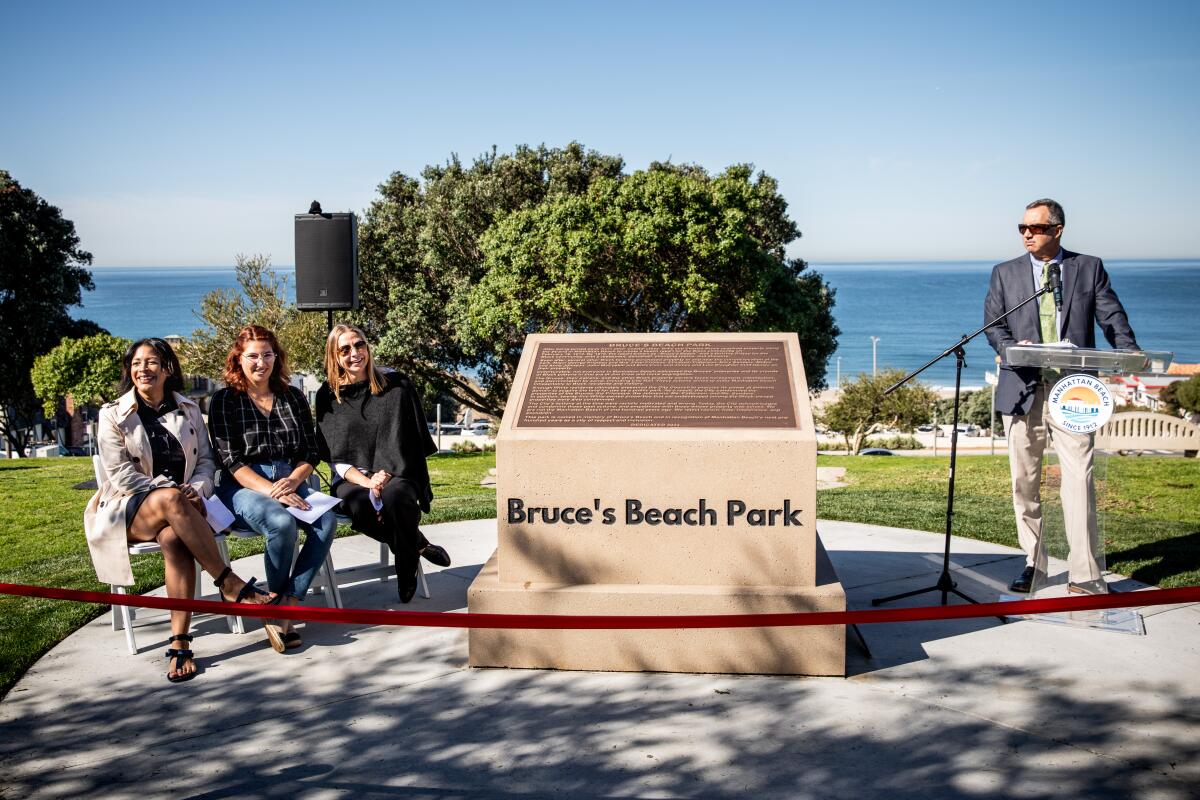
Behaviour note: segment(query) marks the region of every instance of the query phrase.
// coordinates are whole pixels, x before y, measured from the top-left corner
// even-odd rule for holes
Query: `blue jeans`
[[[327,512],[312,524],[303,522],[292,516],[278,500],[241,486],[230,476],[217,488],[217,495],[234,513],[236,527],[252,530],[265,536],[266,543],[264,556],[268,587],[271,591],[283,596],[291,595],[303,600],[314,577],[323,564],[334,537],[337,524],[334,510]],[[293,465],[285,461],[248,465],[259,475],[272,482],[291,474]],[[306,532],[305,540],[293,567],[292,560],[300,528]],[[305,482],[296,491],[303,498],[313,491]]]

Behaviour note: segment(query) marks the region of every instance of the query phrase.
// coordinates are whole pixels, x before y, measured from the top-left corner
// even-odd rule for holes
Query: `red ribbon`
[[[706,615],[625,616],[514,614],[402,611],[243,604],[226,602],[123,594],[0,583],[0,594],[215,614],[349,624],[463,628],[521,629],[676,629],[868,624],[1066,612],[1200,602],[1200,586],[1121,593],[961,605],[825,612]]]

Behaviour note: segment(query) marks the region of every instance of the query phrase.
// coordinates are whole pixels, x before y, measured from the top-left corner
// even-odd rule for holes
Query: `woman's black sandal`
[[[175,667],[166,673],[169,682],[176,683],[188,681],[196,676],[196,671],[181,674],[180,669],[183,661],[194,660],[194,652],[190,649],[184,649],[168,648],[165,654],[169,660],[174,659]],[[194,638],[190,634],[172,635],[170,642],[181,641],[190,643]],[[172,672],[176,673],[173,677]]]
[[[234,600],[230,601],[223,591],[223,585],[226,579],[232,572],[231,567],[227,566],[220,574],[214,578],[214,584],[218,590],[223,601],[239,603],[252,594],[266,595],[268,594],[255,586],[256,578],[252,577],[247,581],[239,592]]]

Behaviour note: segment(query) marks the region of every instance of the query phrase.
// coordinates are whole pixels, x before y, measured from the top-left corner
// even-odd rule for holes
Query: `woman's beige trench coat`
[[[84,518],[85,532],[97,577],[103,583],[128,587],[134,583],[128,551],[125,515],[126,506],[131,496],[153,488],[175,486],[173,482],[162,476],[152,477],[153,457],[148,437],[137,413],[136,390],[131,390],[116,401],[102,407],[97,428],[97,438],[104,480],[86,507]],[[178,410],[162,418],[163,425],[181,442],[185,457],[185,481],[204,497],[212,496],[215,465],[207,431],[198,404],[178,393],[174,393]]]

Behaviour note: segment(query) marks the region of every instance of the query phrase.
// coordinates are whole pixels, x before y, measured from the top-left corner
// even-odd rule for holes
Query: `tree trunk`
[[[18,429],[27,432],[23,435],[19,435],[16,430],[5,428],[3,432],[5,441],[10,449],[9,457],[16,458],[20,458],[24,457],[24,447],[28,440],[28,429]]]
[[[862,447],[864,436],[864,429],[862,425],[856,427],[853,437],[853,450],[848,454],[853,455],[858,455]]]

